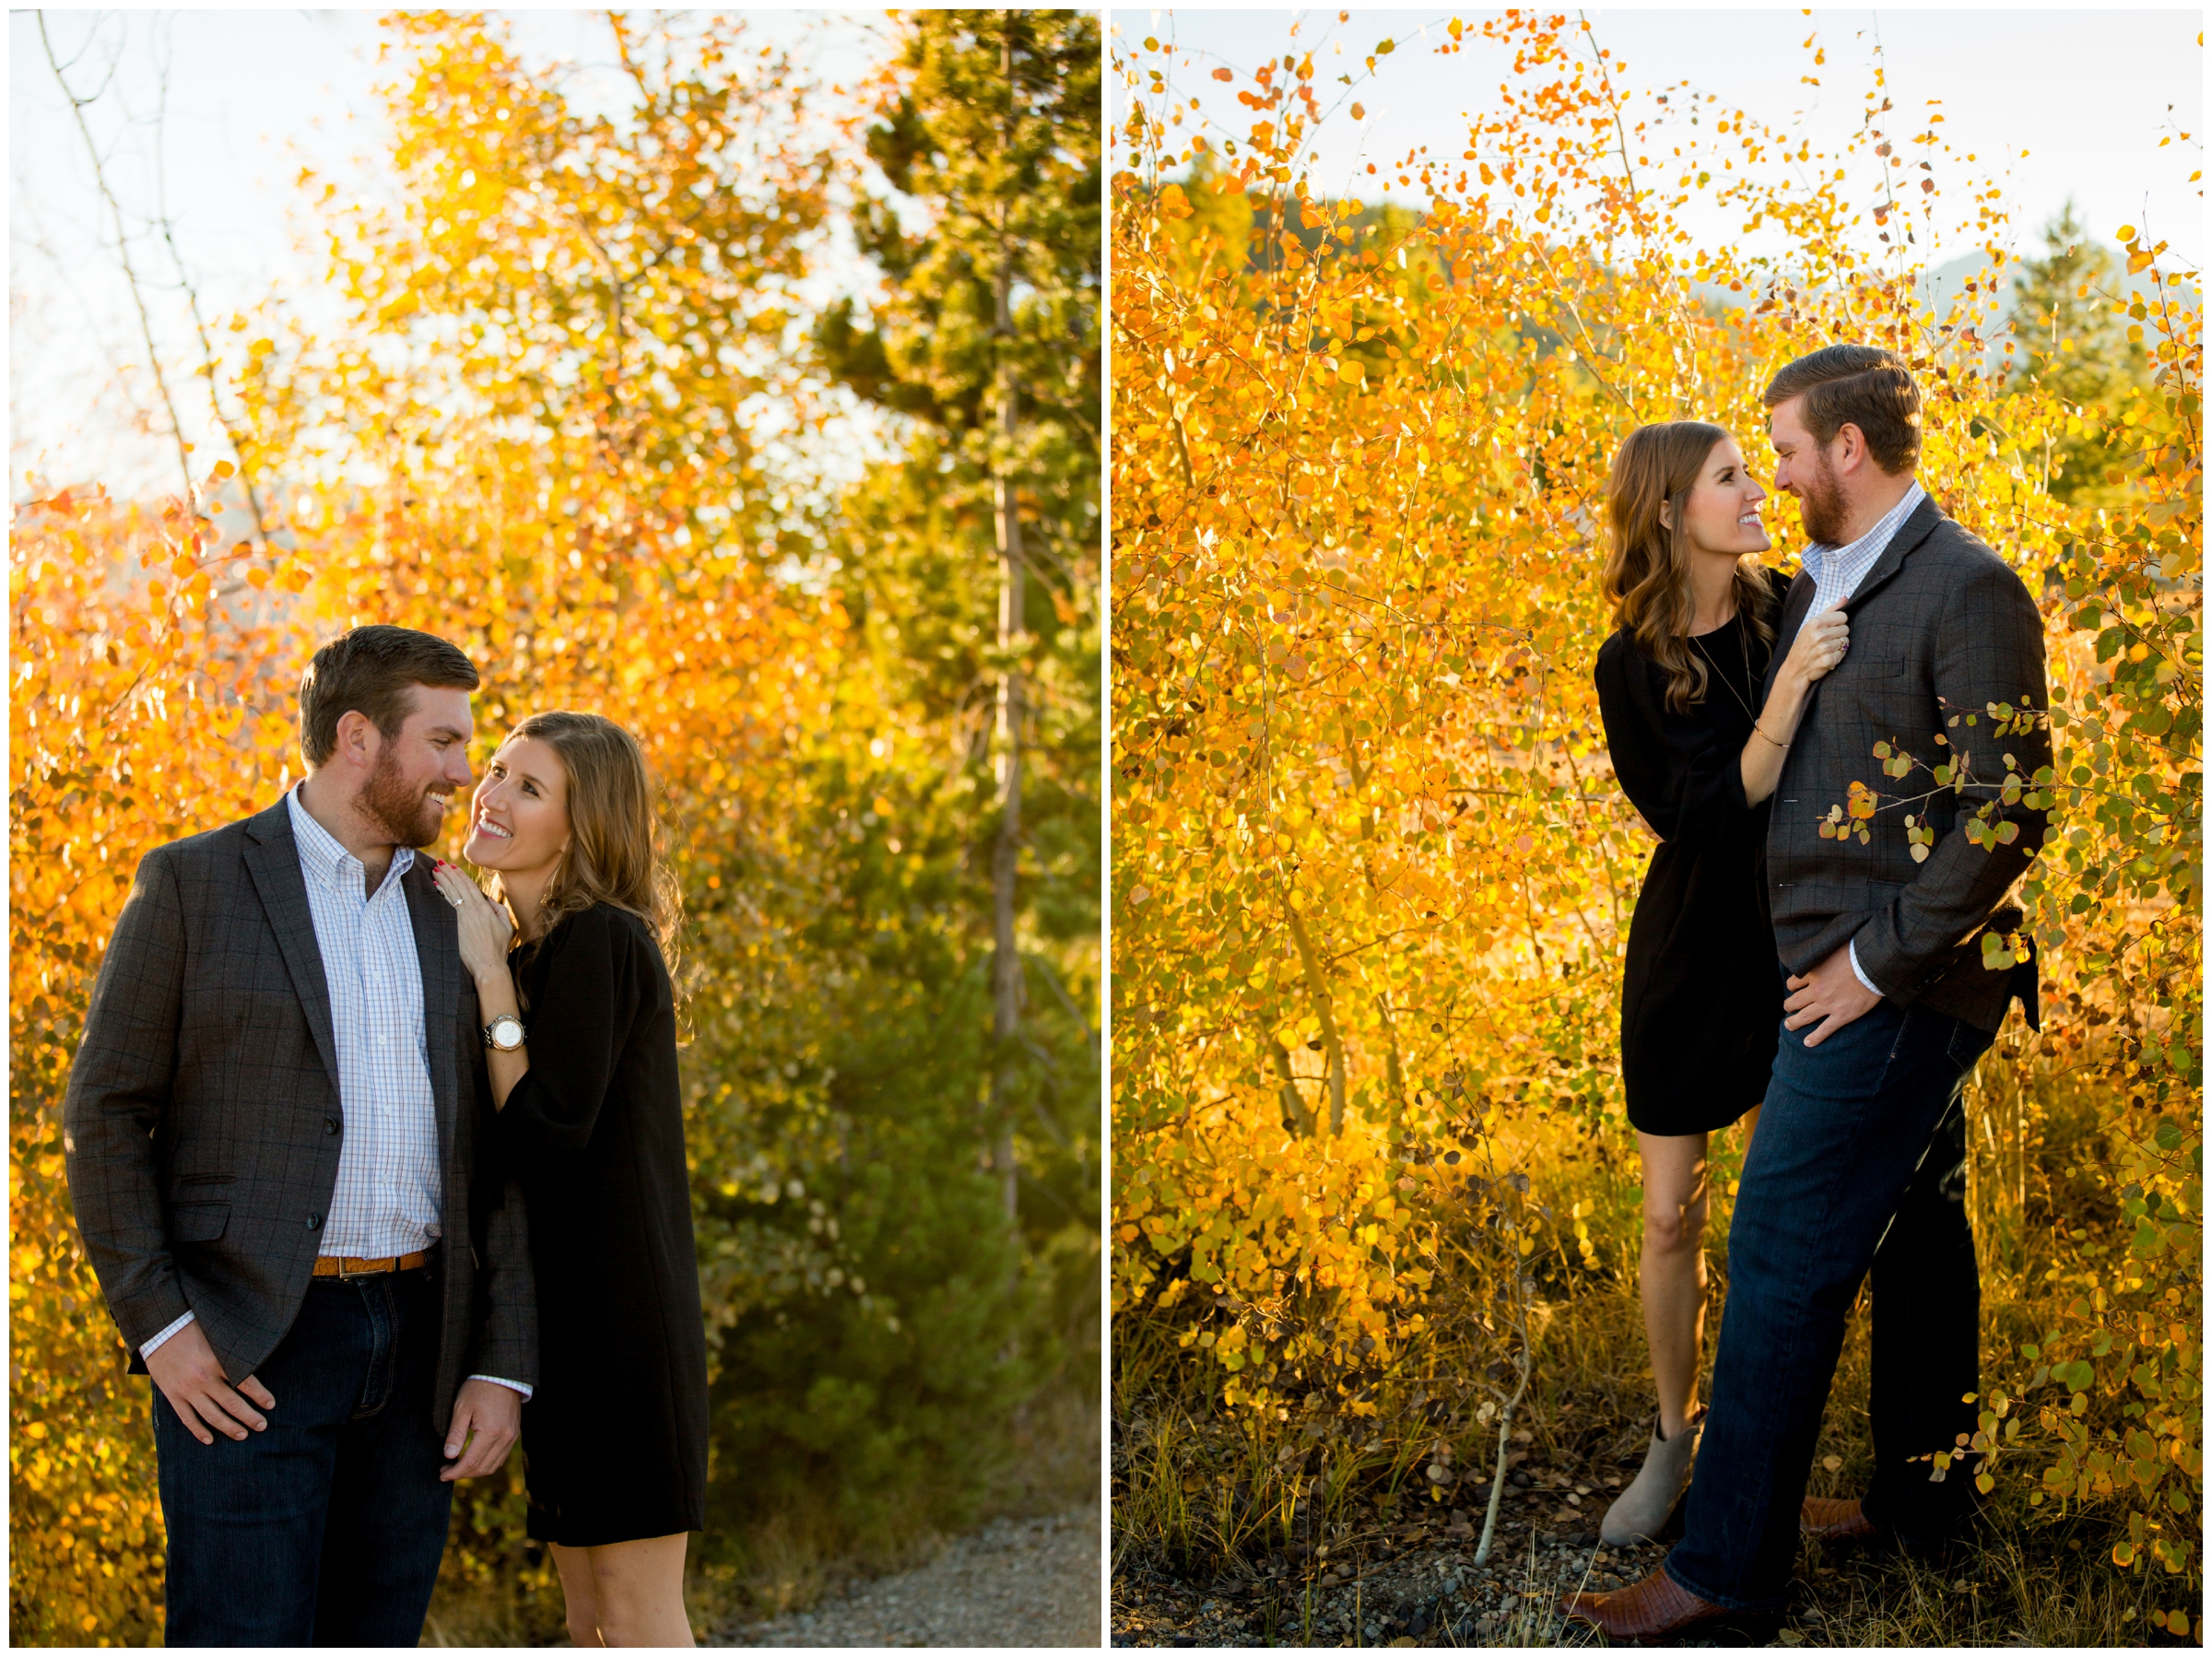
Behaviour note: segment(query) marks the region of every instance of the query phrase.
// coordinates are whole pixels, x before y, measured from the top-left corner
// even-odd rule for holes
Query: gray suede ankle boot
[[[1655,1540],[1690,1481],[1704,1416],[1703,1408],[1672,1439],[1663,1438],[1656,1421],[1644,1463],[1634,1480],[1611,1505],[1600,1522],[1600,1537],[1609,1546]]]

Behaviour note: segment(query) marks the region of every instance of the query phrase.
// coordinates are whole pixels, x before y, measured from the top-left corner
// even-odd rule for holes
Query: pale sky
[[[288,300],[311,318],[317,312],[319,261],[295,248],[296,176],[303,164],[366,194],[381,191],[382,106],[371,88],[396,70],[376,65],[376,11],[47,11],[46,28],[76,95],[100,94],[85,112],[120,201],[158,335],[172,361],[186,357],[190,325],[174,261],[148,223],[164,191],[182,256],[211,320],[250,304],[281,282]],[[26,470],[37,469],[53,485],[98,478],[118,493],[175,487],[174,450],[165,431],[145,432],[141,411],[155,405],[144,343],[81,136],[47,60],[35,11],[9,16],[10,499],[27,498]],[[883,15],[782,9],[748,17],[761,41],[790,47],[823,83],[852,86],[881,60]],[[511,13],[524,57],[574,64],[565,89],[579,109],[616,108],[612,44],[600,14],[554,10]],[[179,390],[195,463],[220,458],[196,381]],[[825,294],[866,285],[871,279],[846,242],[819,276]]]
[[[1996,164],[2020,248],[2070,194],[2100,241],[2124,223],[2147,224],[2185,262],[2200,259],[2203,98],[2200,10],[1827,11],[1765,8],[1695,12],[1610,7],[1589,15],[1631,85],[1653,89],[1685,79],[1779,126],[1833,140],[1856,122],[1869,49],[1878,29],[1901,133],[1908,114],[1937,98],[1953,150]],[[183,260],[210,314],[226,315],[278,284],[311,316],[317,303],[316,262],[294,250],[295,174],[304,163],[371,193],[380,188],[375,14],[368,11],[53,12],[44,15],[76,92],[100,91],[86,113],[111,165],[160,337],[174,357],[188,338],[174,264],[146,226],[162,182]],[[21,499],[28,467],[57,483],[98,476],[121,492],[169,482],[168,439],[133,428],[152,399],[139,333],[79,135],[45,59],[35,12],[9,17],[10,491]],[[1319,172],[1324,187],[1373,189],[1363,167],[1422,144],[1456,155],[1465,118],[1493,100],[1504,68],[1477,46],[1452,59],[1422,51],[1453,12],[1328,11],[1180,11],[1116,9],[1109,22],[1129,40],[1153,32],[1177,45],[1177,76],[1226,134],[1242,138],[1253,117],[1208,71],[1317,44],[1326,86],[1386,35],[1405,41],[1365,97],[1367,121],[1332,120],[1324,130]],[[851,83],[877,58],[881,15],[776,10],[752,15],[763,38],[803,47],[821,80]],[[588,106],[610,65],[604,23],[593,13],[535,11],[512,14],[526,55],[573,61],[571,96]],[[1829,54],[1818,89],[1798,82],[1808,66],[1798,44],[1817,27]],[[860,286],[865,276],[849,259],[822,273],[825,292]],[[187,394],[187,432],[211,456],[201,406]]]
[[[1887,64],[1893,137],[1916,130],[1912,117],[1940,99],[1941,131],[1959,158],[1971,151],[2005,188],[2018,250],[2072,196],[2093,237],[2109,244],[2121,225],[2147,226],[2191,264],[2202,256],[2201,146],[2205,71],[2201,10],[1839,10],[1760,7],[1698,11],[1610,7],[1588,12],[1596,38],[1626,66],[1618,82],[1655,92],[1683,79],[1777,128],[1835,143],[1857,126],[1877,34]],[[1110,16],[1117,48],[1152,37],[1173,44],[1177,95],[1197,96],[1216,132],[1243,140],[1256,116],[1233,100],[1250,70],[1270,56],[1315,50],[1316,87],[1324,112],[1336,95],[1363,101],[1367,119],[1328,118],[1319,138],[1316,188],[1372,198],[1381,193],[1364,163],[1394,159],[1420,144],[1455,158],[1465,147],[1465,112],[1492,109],[1511,62],[1478,41],[1450,58],[1434,53],[1451,17],[1478,23],[1484,11],[1354,10],[1344,24],[1335,7],[1312,11],[1116,9]],[[1385,36],[1400,42],[1371,84],[1347,92],[1335,77],[1365,73],[1362,61]],[[1828,62],[1816,69],[1800,44],[1817,29]],[[1116,119],[1124,114],[1120,82],[1109,78]],[[1210,79],[1216,65],[1238,72],[1231,85]],[[1967,250],[1959,244],[1938,251],[1937,261]],[[1716,219],[1703,233],[1728,233]]]

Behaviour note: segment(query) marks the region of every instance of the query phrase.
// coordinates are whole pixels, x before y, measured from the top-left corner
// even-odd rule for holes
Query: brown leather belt
[[[344,1279],[418,1269],[429,1263],[431,1257],[430,1251],[423,1251],[394,1257],[375,1258],[320,1256],[312,1271],[315,1277],[335,1277]]]

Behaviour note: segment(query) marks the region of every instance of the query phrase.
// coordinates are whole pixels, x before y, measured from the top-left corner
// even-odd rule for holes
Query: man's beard
[[[1801,520],[1809,541],[1819,545],[1839,546],[1845,544],[1844,533],[1848,521],[1848,509],[1834,474],[1822,456],[1809,477],[1799,482]]]
[[[442,824],[445,804],[429,798],[424,791],[408,783],[403,777],[388,746],[380,754],[357,800],[358,809],[389,836],[393,844],[420,848],[435,842]]]

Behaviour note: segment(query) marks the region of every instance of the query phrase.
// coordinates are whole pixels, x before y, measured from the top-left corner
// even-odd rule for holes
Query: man
[[[284,799],[249,819],[154,849],[144,857],[99,974],[65,1105],[65,1143],[75,1216],[133,1361],[152,1378],[159,1487],[168,1532],[167,1638],[171,1645],[415,1645],[444,1548],[453,1481],[501,1466],[536,1371],[535,1318],[522,1199],[478,1158],[488,1111],[482,1035],[472,981],[460,969],[454,915],[414,849],[432,843],[453,793],[467,788],[474,667],[451,643],[406,629],[356,629],[317,652],[301,684],[298,716],[308,777]]]
[[[2019,578],[1980,540],[1943,514],[1916,482],[1921,399],[1903,360],[1877,347],[1836,345],[1789,363],[1766,390],[1778,485],[1800,499],[1809,546],[1783,607],[1775,663],[1810,614],[1842,604],[1851,627],[1845,661],[1818,685],[1784,762],[1770,822],[1766,879],[1787,991],[1780,1047],[1731,1225],[1729,1284],[1707,1421],[1677,1545],[1660,1571],[1618,1593],[1568,1595],[1561,1608],[1618,1639],[1665,1639],[1780,1612],[1801,1527],[1826,1541],[1889,1536],[1919,1549],[1940,1546],[1969,1516],[1973,1468],[1951,1458],[1974,1432],[1979,1294],[1964,1193],[1963,1085],[2018,993],[2036,1022],[2033,969],[1994,972],[1982,965],[1981,935],[2020,924],[2006,897],[2043,840],[2044,814],[2016,803],[1997,809],[2015,835],[1990,850],[1968,839],[1967,824],[2010,769],[2028,778],[2050,760],[2048,728],[1994,734],[1988,705],[2045,708],[2041,617]],[[1849,1309],[1870,1269],[1873,1296],[1871,1415],[1877,1470],[1863,1499],[1804,1498],[1805,1485]],[[1931,766],[1956,762],[1968,787],[1875,813],[1866,842],[1822,838],[1818,826],[1855,781],[1880,776],[1872,749],[1885,740]],[[1914,862],[1906,815],[1934,830],[1933,849]],[[1912,796],[1936,785],[1920,770],[1893,788]]]

